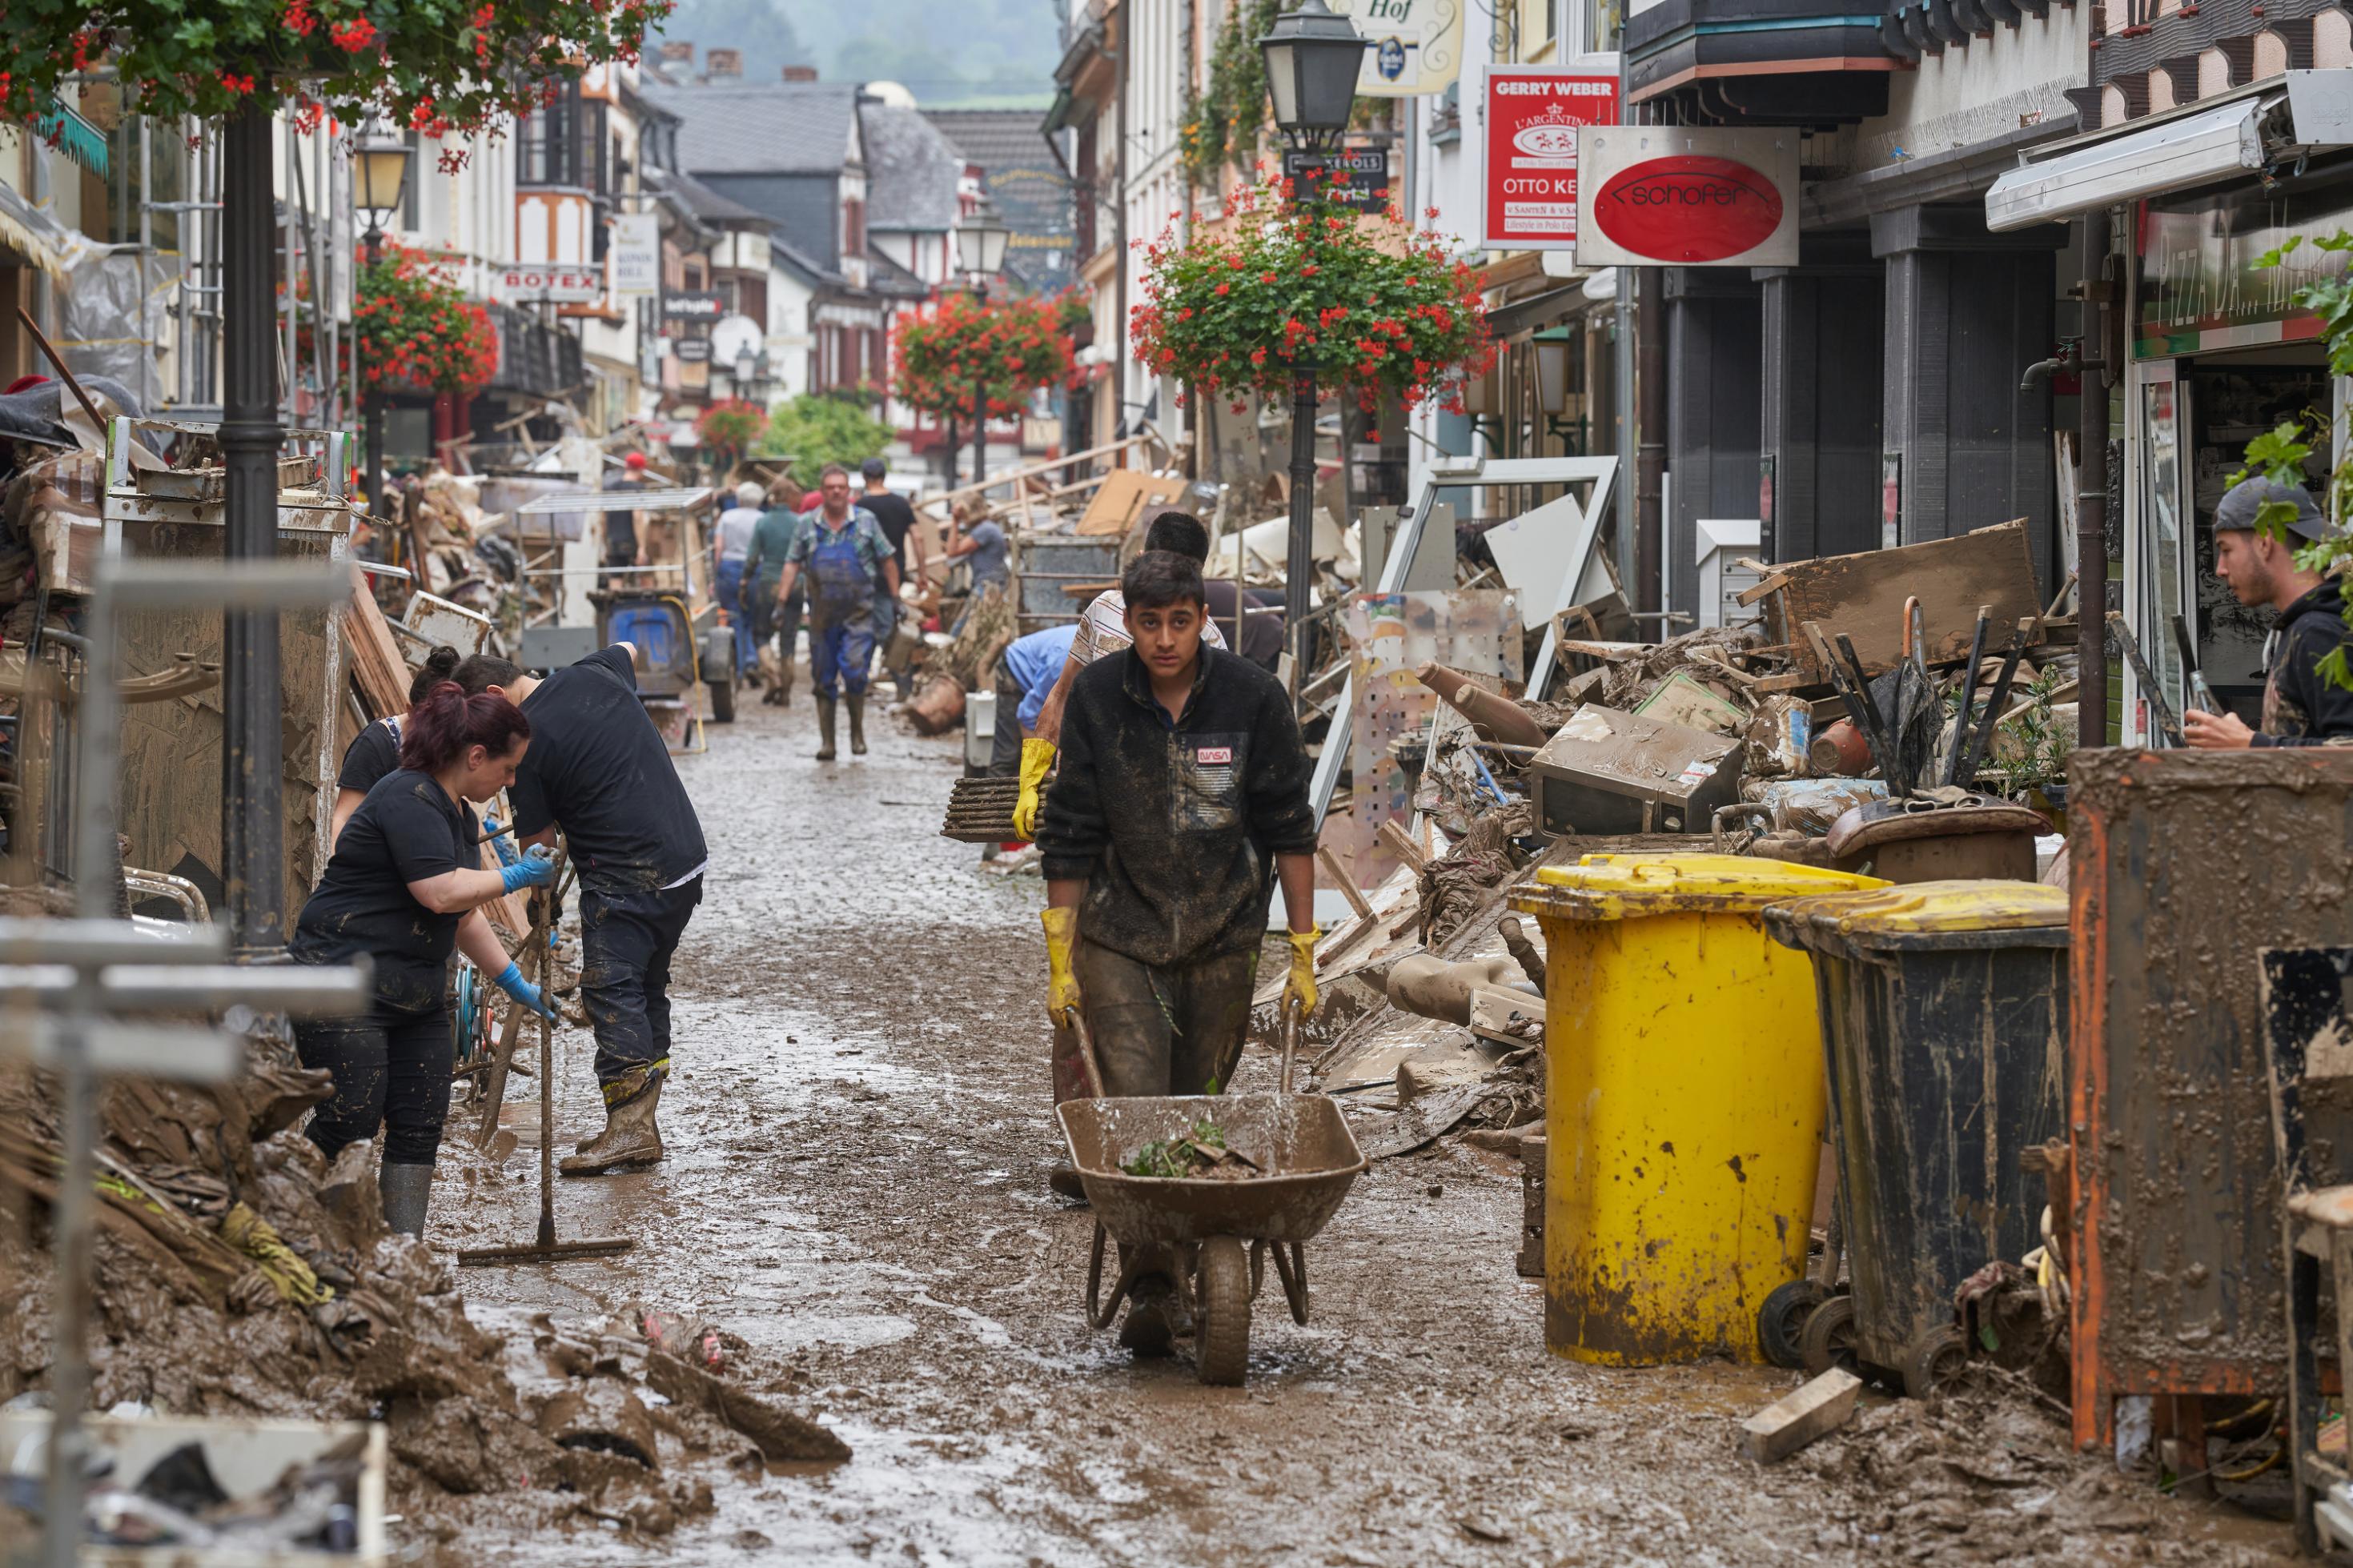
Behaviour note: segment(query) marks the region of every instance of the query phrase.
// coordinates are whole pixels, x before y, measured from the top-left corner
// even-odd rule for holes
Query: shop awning
[[[2211,101],[2051,144],[1997,179],[1986,196],[1988,227],[1999,233],[2060,220],[2078,214],[2252,174],[2320,149],[2353,145],[2353,86],[2345,71],[2291,71],[2219,102]]]
[[[1489,310],[1486,318],[1496,342],[1505,342],[1551,325],[1582,310],[1591,303],[1580,283],[1549,289],[1515,302]]]

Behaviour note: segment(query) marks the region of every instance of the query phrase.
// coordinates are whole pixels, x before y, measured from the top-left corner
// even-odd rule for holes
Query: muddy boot
[[[385,1224],[391,1230],[422,1239],[429,1200],[434,1166],[429,1164],[396,1163],[386,1160],[380,1168],[379,1182]]]
[[[1146,1256],[1137,1259],[1137,1272],[1130,1287],[1127,1310],[1118,1336],[1120,1344],[1140,1358],[1167,1355],[1175,1331],[1175,1290],[1171,1273],[1176,1260],[1167,1247],[1156,1247],[1146,1249]],[[1123,1243],[1123,1273],[1127,1262],[1126,1248]]]
[[[851,750],[853,754],[862,756],[868,752],[863,729],[863,718],[867,693],[863,690],[845,693],[844,700],[848,712]]]
[[[780,706],[790,706],[796,677],[796,667],[789,658],[782,662],[774,696],[775,704]]]
[[[567,1176],[592,1175],[658,1163],[664,1152],[655,1117],[666,1069],[659,1068],[638,1070],[607,1087],[607,1124],[603,1131],[558,1162],[561,1173]]]
[[[821,745],[815,754],[816,761],[833,761],[837,756],[836,735],[837,702],[821,695],[816,699]]]
[[[1048,1177],[1050,1190],[1059,1196],[1083,1204],[1088,1201],[1077,1169],[1070,1164],[1059,1163],[1050,1167]]]

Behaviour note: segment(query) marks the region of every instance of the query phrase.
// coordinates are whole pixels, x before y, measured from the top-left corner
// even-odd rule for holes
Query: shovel
[[[563,1242],[556,1240],[553,1209],[554,1169],[552,1017],[540,1014],[540,1211],[535,1242],[525,1244],[459,1250],[457,1260],[462,1267],[554,1261],[572,1258],[618,1254],[634,1248],[633,1237],[601,1237]],[[533,922],[540,943],[540,976],[543,1005],[553,980],[554,899],[544,894],[533,897],[535,910],[544,902],[545,915]],[[496,1117],[498,1101],[493,1099],[485,1120]],[[560,879],[565,851],[559,850],[556,879]]]

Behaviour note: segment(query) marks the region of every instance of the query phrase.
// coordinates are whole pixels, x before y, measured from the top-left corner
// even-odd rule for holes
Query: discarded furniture
[[[1736,800],[1745,746],[1735,737],[1588,704],[1580,707],[1533,758],[1528,768],[1537,832],[1547,837],[1662,832],[1707,833],[1716,808]]]
[[[1920,1398],[1968,1357],[1952,1313],[1956,1290],[1989,1259],[2017,1259],[2039,1241],[2040,1178],[2029,1178],[2017,1155],[2061,1131],[2060,1074],[2067,1032],[2067,895],[2031,882],[1968,880],[1931,882],[1802,899],[1765,910],[1765,926],[1779,942],[1813,953],[1821,1042],[1826,1060],[1851,1294],[1824,1299],[1811,1280],[1776,1292],[1765,1310],[1805,1316],[1799,1344],[1810,1373],[1841,1363],[1899,1374],[1907,1392]]]
[[[2347,986],[2353,974],[2353,947],[2278,948],[2263,952],[2262,988],[2274,1130],[2287,1201],[2280,1249],[2287,1275],[2290,1352],[2287,1444],[2295,1478],[2295,1520],[2299,1546],[2309,1552],[2353,1551],[2353,1471],[2342,1448],[2324,1454],[2319,1435],[2325,1402],[2341,1394],[2348,1332],[2353,1332],[2353,1014],[2348,1014]]]
[[[1763,909],[1799,896],[1881,886],[1871,879],[1781,862],[1704,853],[1588,857],[1575,867],[1545,867],[1509,900],[1513,910],[1538,917],[1546,943],[1547,1038],[1579,1045],[1546,1052],[1546,1336],[1554,1353],[1587,1363],[1630,1365],[1694,1361],[1715,1354],[1761,1361],[1757,1316],[1769,1290],[1800,1277],[1814,1213],[1825,1099],[1811,960],[1769,940],[1757,921]]]
[[[2031,808],[1984,795],[1963,794],[1949,799],[1926,795],[1868,801],[1848,809],[1832,823],[1826,836],[1827,847],[1835,865],[1859,867],[1867,864],[1873,874],[1893,882],[1907,883],[1979,879],[2036,880],[2036,837],[2049,830],[2043,816]]]
[[[1851,634],[1865,673],[1874,676],[1893,668],[1904,658],[1905,602],[1916,596],[1923,607],[1926,635],[1923,656],[1929,664],[1958,662],[1969,652],[1978,607],[1988,605],[1998,626],[2031,617],[2036,628],[2025,646],[2039,646],[2046,630],[2026,524],[2021,519],[1946,539],[1912,545],[1776,564],[1770,577],[1737,596],[1741,605],[1762,605],[1768,641],[1786,646],[1805,685],[1817,685],[1831,679],[1828,660],[1801,631],[1809,621]]]
[[[2316,747],[2234,752],[2078,751],[2071,760],[2069,805],[2073,962],[2069,1133],[2074,1247],[2066,1269],[2072,1287],[2073,1414],[2077,1442],[2105,1447],[2113,1442],[2115,1400],[2126,1395],[2280,1394],[2285,1382],[2287,1315],[2278,1225],[2284,1201],[2266,1081],[2260,954],[2266,948],[2353,945],[2353,902],[2345,896],[2345,868],[2353,855],[2353,752]]]

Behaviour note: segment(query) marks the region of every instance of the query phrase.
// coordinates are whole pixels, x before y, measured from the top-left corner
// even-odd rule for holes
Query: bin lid
[[[1855,892],[1836,892],[1786,901],[1767,911],[1767,927],[1785,943],[1835,952],[1850,948],[2061,947],[2069,942],[2070,897],[2063,889],[2018,880],[1973,879],[1893,886]]]
[[[1708,911],[1750,912],[1810,895],[1885,888],[1884,880],[1862,875],[1777,860],[1714,853],[1666,851],[1587,856],[1574,867],[1547,867],[1538,869],[1535,886],[1520,888],[1510,900],[1514,908],[1527,913],[1599,921]]]

